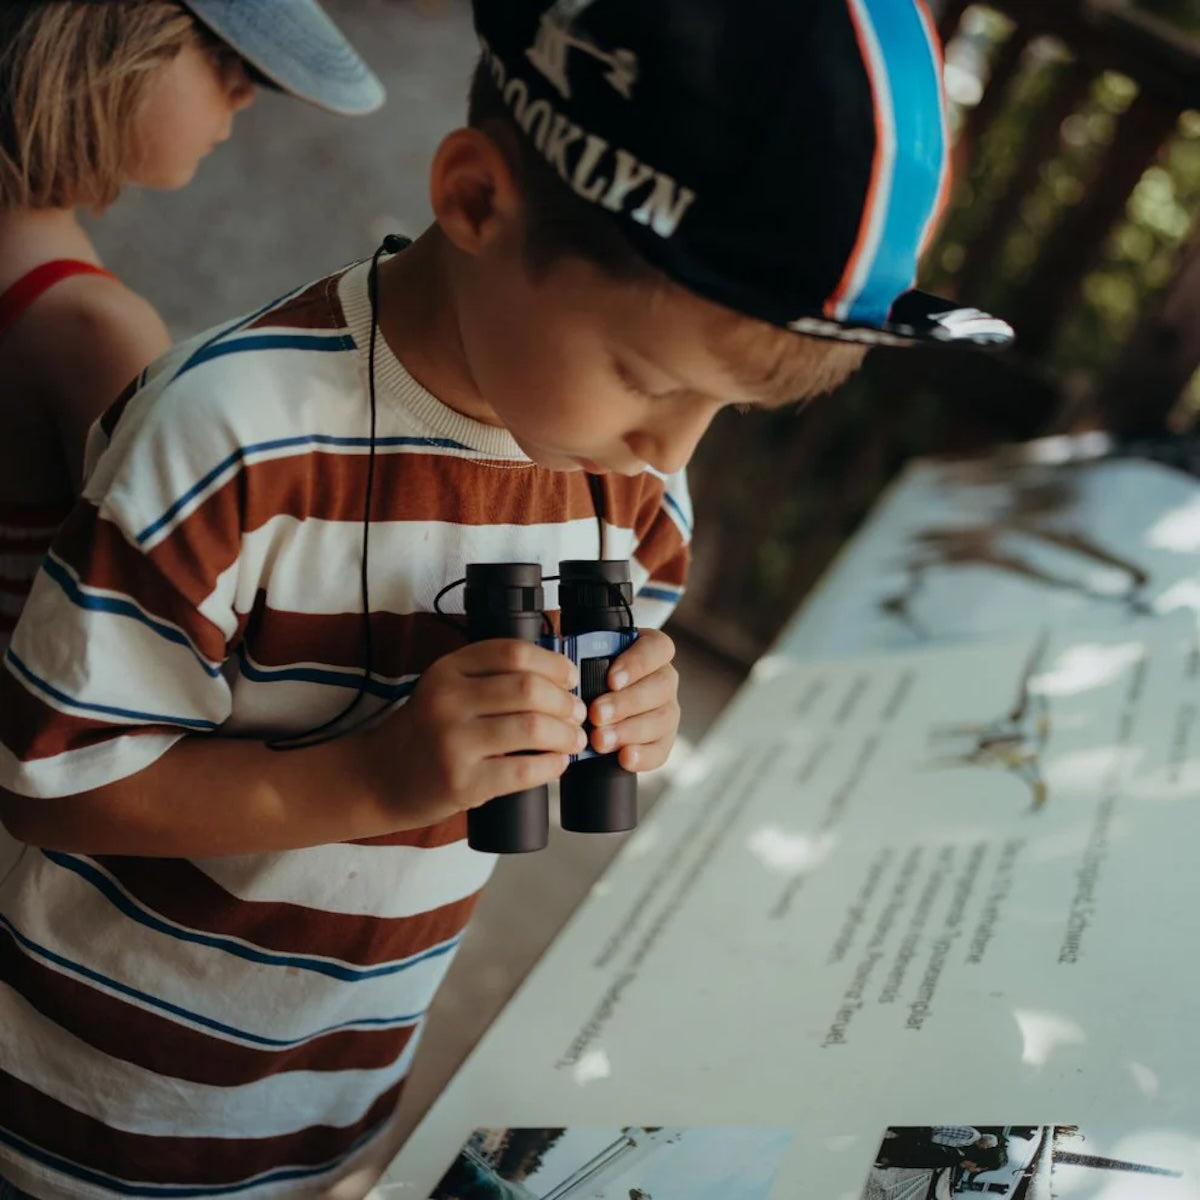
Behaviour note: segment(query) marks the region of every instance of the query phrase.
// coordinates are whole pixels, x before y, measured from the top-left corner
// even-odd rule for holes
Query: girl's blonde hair
[[[172,0],[4,0],[0,5],[0,210],[72,206],[105,207],[115,200],[124,181],[123,170],[138,147],[132,143],[138,109],[153,71],[176,55],[196,33],[196,25],[184,9]]]

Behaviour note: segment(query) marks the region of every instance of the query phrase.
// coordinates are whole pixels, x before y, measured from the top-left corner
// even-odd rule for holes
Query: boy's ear
[[[448,135],[438,147],[433,160],[430,177],[430,199],[435,218],[446,237],[464,253],[476,255],[511,232],[520,221],[521,195],[507,158],[495,141],[485,132],[472,128],[460,128]]]

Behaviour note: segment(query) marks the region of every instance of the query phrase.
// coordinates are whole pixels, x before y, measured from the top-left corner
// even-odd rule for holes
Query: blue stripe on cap
[[[875,326],[885,321],[896,298],[915,284],[918,257],[940,199],[947,149],[941,81],[941,65],[932,30],[917,4],[910,0],[848,0],[862,39],[876,107],[878,128],[886,143],[876,149],[882,155],[871,212],[863,214],[867,232],[860,246],[860,259],[837,308],[838,319]]]

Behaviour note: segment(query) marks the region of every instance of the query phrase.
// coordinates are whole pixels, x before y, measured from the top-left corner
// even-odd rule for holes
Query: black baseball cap
[[[473,0],[474,19],[486,62],[515,122],[576,195],[608,211],[641,256],[680,284],[731,309],[804,334],[862,343],[1003,346],[1014,337],[1005,321],[913,289],[918,262],[948,190],[949,154],[941,53],[934,25],[920,0]]]

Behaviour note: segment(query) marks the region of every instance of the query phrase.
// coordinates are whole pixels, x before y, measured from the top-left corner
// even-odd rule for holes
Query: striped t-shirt
[[[67,515],[67,506],[39,506],[0,502],[0,652],[6,647],[41,561],[54,535]]]
[[[38,851],[0,840],[0,1175],[40,1196],[318,1196],[378,1152],[373,1136],[394,1107],[423,1018],[494,860],[467,848],[462,817],[423,830],[284,853],[173,860]],[[137,773],[189,732],[267,736],[303,732],[338,714],[359,685],[362,656],[359,573],[368,449],[366,264],[357,265],[173,350],[94,431],[90,480],[39,574],[0,673],[0,785],[47,802]],[[374,652],[368,695],[379,708],[407,696],[422,669],[465,638],[432,612],[434,596],[472,561],[539,561],[550,574],[561,559],[597,556],[599,532],[586,477],[533,466],[506,432],[454,413],[416,383],[379,338],[376,353],[378,420],[369,563]],[[658,625],[669,613],[685,579],[690,514],[682,478],[606,477],[606,555],[633,559],[638,624]]]

